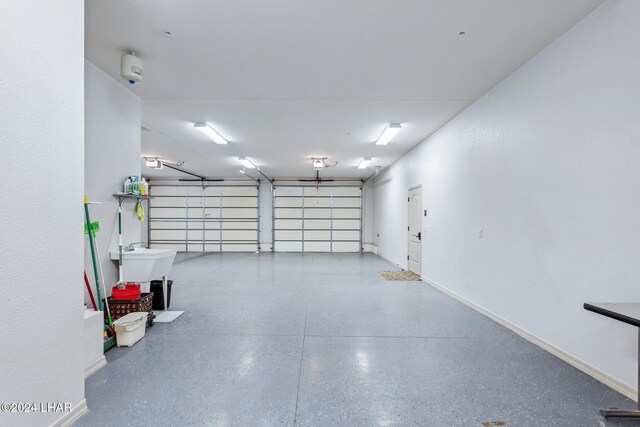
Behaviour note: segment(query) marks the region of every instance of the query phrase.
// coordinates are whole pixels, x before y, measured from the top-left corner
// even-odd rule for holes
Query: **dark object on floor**
[[[116,346],[116,337],[114,336],[112,336],[103,341],[103,350],[105,353],[110,349]]]
[[[421,281],[420,276],[410,271],[404,270],[398,271],[380,271],[380,275],[387,280],[392,281]]]
[[[163,284],[162,280],[152,280],[150,289],[153,294],[153,310],[165,310],[170,307],[171,291],[173,281],[168,279],[167,284],[167,307],[164,307],[164,301]]]
[[[147,318],[147,327],[153,326],[153,318],[154,318],[152,305],[153,293],[141,293],[140,298],[133,300],[120,300],[114,301],[110,296],[107,300],[113,321],[132,312],[148,312],[149,314]]]
[[[483,422],[481,423],[483,427],[502,426],[506,426],[506,423],[502,421],[489,421],[487,422]]]

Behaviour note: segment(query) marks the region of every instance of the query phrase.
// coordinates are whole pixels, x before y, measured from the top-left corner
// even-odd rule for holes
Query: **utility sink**
[[[124,281],[137,283],[148,282],[152,280],[158,280],[165,276],[168,276],[177,251],[172,249],[157,249],[137,248],[132,251],[127,251],[123,252],[123,277]],[[110,251],[111,259],[117,261],[119,258],[119,251]]]

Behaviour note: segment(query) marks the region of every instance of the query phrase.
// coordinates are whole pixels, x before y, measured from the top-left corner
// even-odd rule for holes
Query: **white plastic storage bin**
[[[116,341],[118,347],[130,347],[144,337],[145,333],[145,328],[148,312],[132,312],[114,321],[114,325],[116,333]]]

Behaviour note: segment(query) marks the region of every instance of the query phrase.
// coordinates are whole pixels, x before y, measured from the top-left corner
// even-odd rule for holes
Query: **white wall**
[[[117,200],[112,194],[122,190],[123,183],[127,176],[140,175],[141,143],[141,105],[140,98],[117,82],[89,61],[85,62],[85,191],[90,201],[100,202],[100,205],[90,205],[91,221],[100,221],[100,230],[97,237],[108,295],[118,279],[117,264],[110,259],[109,252],[118,248]],[[141,241],[141,224],[135,215],[135,201],[127,200],[123,203],[123,244]],[[87,238],[85,242],[85,270],[95,290],[91,257]],[[88,298],[87,305],[91,306]]]
[[[83,174],[83,91],[84,3],[78,0],[61,0],[55,3],[55,14],[49,1],[3,0],[0,4],[0,157],[0,258],[0,402],[67,402],[81,413],[85,409],[84,396],[82,266],[83,253],[82,214]],[[66,415],[61,412],[19,414],[0,412],[0,426],[47,426]]]
[[[640,2],[632,0],[607,2],[379,176],[375,184],[375,233],[379,233],[378,254],[406,266],[407,191],[410,186],[423,184],[423,204],[429,215],[425,220],[422,265],[423,276],[605,373],[630,390],[636,386],[637,354],[636,329],[582,310],[585,301],[640,301],[637,261],[640,247],[640,57],[638,53]],[[478,238],[478,228],[483,228],[483,238]]]

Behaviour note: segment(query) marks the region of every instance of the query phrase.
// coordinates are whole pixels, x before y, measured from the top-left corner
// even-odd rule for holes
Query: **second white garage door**
[[[361,201],[362,191],[361,187],[349,186],[322,186],[318,188],[309,186],[276,186],[273,193],[274,219],[274,251],[279,252],[361,252]]]

